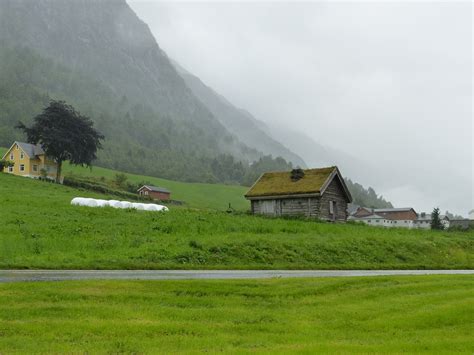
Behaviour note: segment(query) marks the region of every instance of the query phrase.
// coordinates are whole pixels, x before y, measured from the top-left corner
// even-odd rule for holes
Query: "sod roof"
[[[291,176],[291,172],[274,172],[264,173],[260,178],[250,189],[245,196],[250,197],[268,196],[287,195],[308,194],[319,193],[332,173],[338,168],[334,166],[332,167],[314,169],[308,169],[304,170],[304,176],[300,179],[296,181],[292,181]]]

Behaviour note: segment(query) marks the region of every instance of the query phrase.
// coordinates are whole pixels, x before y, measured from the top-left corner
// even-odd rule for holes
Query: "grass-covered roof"
[[[250,197],[301,194],[320,193],[325,183],[333,171],[338,168],[336,166],[323,168],[303,170],[304,176],[296,181],[292,180],[292,172],[271,172],[263,174],[259,180],[252,186],[245,196]]]

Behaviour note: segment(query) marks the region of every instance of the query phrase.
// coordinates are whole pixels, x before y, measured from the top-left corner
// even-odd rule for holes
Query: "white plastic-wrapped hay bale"
[[[132,208],[132,203],[131,203],[127,201],[120,201],[120,207],[118,208],[127,209]]]
[[[95,200],[97,203],[97,207],[103,207],[108,206],[108,201],[99,199]]]
[[[145,208],[146,204],[140,203],[132,203],[132,208],[134,208],[138,210],[145,210]]]
[[[87,202],[86,200],[86,205],[84,206],[93,207],[98,207],[98,205],[97,200],[91,198],[90,200],[89,198]]]
[[[121,202],[117,200],[110,200],[106,202],[109,207],[117,208],[121,208]]]
[[[168,208],[166,206],[155,204],[148,204],[145,209],[148,211],[168,211]]]
[[[154,204],[146,204],[145,206],[145,210],[148,211],[160,211],[160,209],[158,205]]]
[[[71,200],[71,205],[81,205],[81,202],[82,204],[84,199],[79,197],[76,197]]]
[[[89,199],[90,201],[91,199],[89,198],[76,197],[72,199],[71,203],[72,205],[83,206],[88,206]]]

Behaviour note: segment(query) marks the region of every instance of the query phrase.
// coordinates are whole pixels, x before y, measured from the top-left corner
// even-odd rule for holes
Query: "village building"
[[[148,197],[155,200],[165,201],[170,200],[170,198],[171,192],[167,189],[165,188],[148,185],[144,185],[137,191],[139,195],[143,196]]]
[[[46,156],[45,152],[40,145],[35,145],[28,143],[19,142],[15,141],[1,159],[14,162],[13,166],[4,167],[4,172],[26,177],[35,178],[43,177],[54,180],[56,177],[57,169],[57,165],[53,160]]]
[[[469,214],[469,218],[472,222],[474,219],[474,209],[470,211]]]
[[[395,208],[373,209],[363,207],[359,207],[349,218],[349,220],[362,222],[369,225],[387,227],[393,227],[414,228],[418,216],[416,212],[413,208]]]
[[[300,216],[331,221],[347,221],[347,204],[353,201],[350,193],[338,168],[333,166],[328,168],[310,169],[305,170],[295,169],[290,172],[274,172],[264,173],[244,196],[251,202],[251,213],[272,216]]]
[[[432,218],[431,214],[423,212],[419,214],[411,207],[403,208],[379,209],[374,209],[363,207],[359,207],[355,212],[350,215],[348,219],[354,221],[362,222],[368,225],[386,227],[396,227],[422,229],[431,229],[431,224]],[[466,224],[466,220],[450,220],[448,216],[444,215],[440,215],[439,217],[444,229],[456,226],[460,228],[465,228]]]

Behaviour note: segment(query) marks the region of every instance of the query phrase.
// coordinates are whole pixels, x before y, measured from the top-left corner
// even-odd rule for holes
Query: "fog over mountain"
[[[246,110],[270,127],[280,130],[278,140],[304,159],[308,165],[319,162],[316,146],[341,153],[344,158],[337,161],[341,168],[363,184],[369,184],[397,206],[412,206],[421,212],[437,206],[465,216],[474,205],[473,193],[472,56],[472,2],[316,2],[312,3],[224,2],[175,2],[127,0],[131,7],[148,25],[166,53],[235,105]],[[286,141],[281,138],[281,126],[297,133],[288,132]]]

